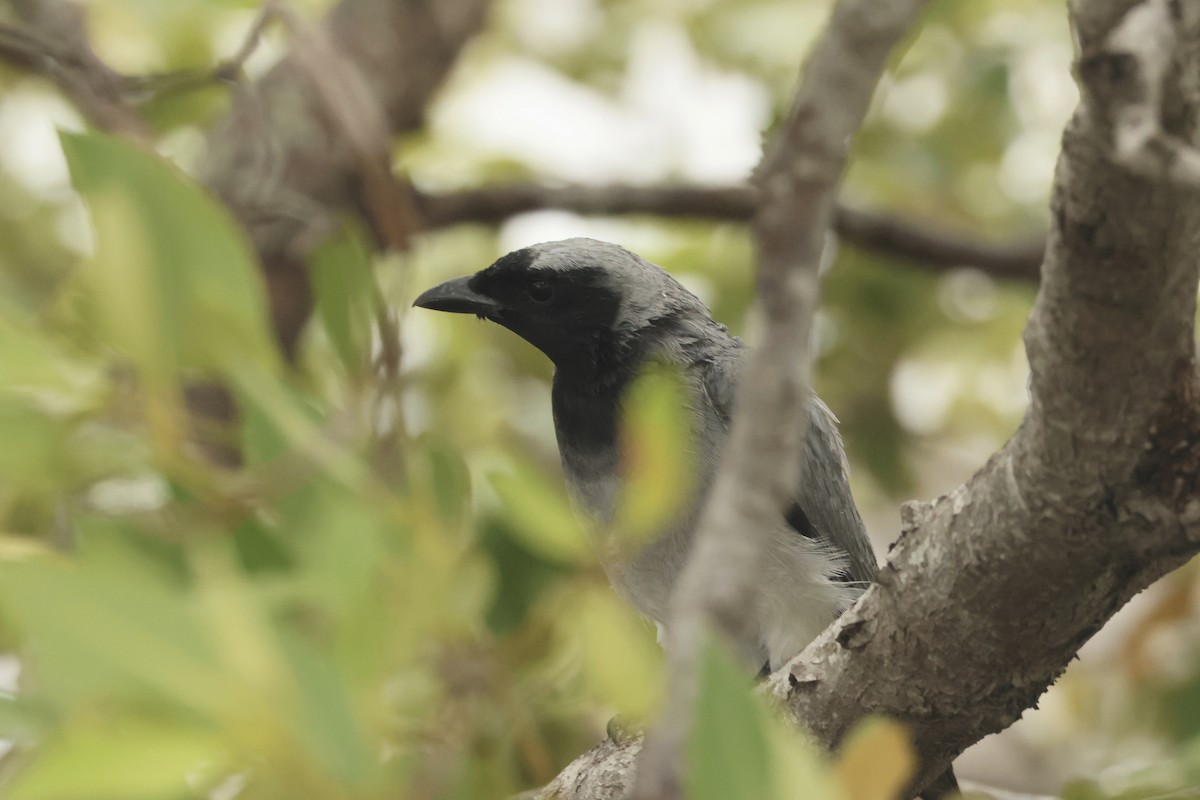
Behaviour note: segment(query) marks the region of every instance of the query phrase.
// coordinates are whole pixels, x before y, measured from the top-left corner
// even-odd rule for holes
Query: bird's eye
[[[554,287],[547,281],[538,280],[533,282],[528,286],[527,293],[530,299],[536,303],[545,303],[552,299],[554,292]]]

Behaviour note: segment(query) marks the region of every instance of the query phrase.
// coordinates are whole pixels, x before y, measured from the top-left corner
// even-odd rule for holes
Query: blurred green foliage
[[[309,258],[316,309],[294,364],[284,363],[271,339],[257,263],[235,221],[187,177],[203,152],[202,134],[229,104],[225,86],[163,95],[145,105],[163,159],[100,135],[76,133],[82,122],[45,82],[0,66],[0,665],[10,676],[0,697],[0,785],[8,798],[498,797],[542,783],[598,739],[614,712],[645,719],[657,705],[662,661],[652,628],[612,596],[591,540],[564,498],[550,424],[548,363],[526,343],[494,327],[438,314],[403,318],[404,369],[397,382],[379,379],[380,306],[404,310],[419,289],[481,267],[534,232],[615,238],[680,276],[735,330],[743,330],[752,289],[753,243],[739,224],[535,215],[496,230],[466,225],[423,237],[405,256],[375,254],[352,217]],[[817,387],[840,418],[853,465],[854,490],[880,545],[894,536],[898,502],[955,486],[1014,430],[1024,406],[1025,367],[1018,339],[1034,290],[965,269],[938,275],[840,244],[826,276],[818,334]],[[890,75],[856,147],[845,198],[1001,240],[1040,230],[1059,129],[1074,100],[1064,8],[1051,0],[936,2]],[[500,0],[486,33],[469,48],[424,131],[396,144],[396,162],[428,190],[510,179],[574,180],[571,170],[480,136],[452,107],[508,65],[546,74],[621,121],[636,117],[640,85],[662,71],[681,83],[667,93],[733,91],[752,131],[783,114],[801,55],[828,5],[794,0]],[[989,750],[1001,776],[1054,789],[1070,776],[1069,798],[1184,796],[1200,779],[1200,631],[1193,569],[1176,574],[1142,604],[1140,623],[1070,670],[1007,753]],[[707,654],[692,746],[694,797],[888,798],[911,772],[904,732],[879,720],[861,729],[831,764],[747,693],[747,680],[714,649]],[[143,73],[214,64],[234,51],[259,4],[247,0],[92,0],[91,29],[99,54],[124,71]],[[684,428],[670,377],[651,376],[630,404],[625,430],[641,480],[624,500],[625,527],[649,529],[687,488],[667,480]],[[640,180],[715,180],[679,143],[690,127],[674,123],[666,148],[626,154]],[[235,396],[239,417],[191,414],[194,387],[218,382]],[[249,71],[259,74],[287,43],[273,30]],[[239,451],[238,468],[214,466],[212,453]],[[678,48],[681,74],[660,58],[665,45]],[[290,4],[315,16],[329,1]]]

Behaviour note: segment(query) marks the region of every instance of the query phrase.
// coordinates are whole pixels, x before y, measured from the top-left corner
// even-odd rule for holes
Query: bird
[[[737,385],[749,349],[714,318],[705,304],[666,271],[618,244],[584,237],[532,245],[509,253],[478,272],[441,283],[418,296],[413,305],[430,310],[474,315],[503,326],[535,346],[553,363],[552,413],[564,478],[570,496],[598,526],[612,525],[625,479],[619,430],[625,392],[650,365],[667,365],[679,372],[686,406],[679,412],[691,415],[693,489],[682,510],[637,549],[608,551],[604,567],[616,592],[658,627],[660,642],[666,634],[672,591],[687,561],[704,504],[729,434]],[[759,587],[760,598],[745,640],[736,644],[744,657],[764,674],[781,668],[841,614],[876,576],[877,562],[848,484],[848,467],[835,416],[814,393],[809,404],[809,422],[800,458],[800,480],[770,537]]]

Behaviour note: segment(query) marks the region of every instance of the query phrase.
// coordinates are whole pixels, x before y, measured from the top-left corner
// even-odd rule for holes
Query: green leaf
[[[489,475],[490,482],[502,501],[512,524],[507,528],[519,542],[536,554],[552,561],[577,564],[590,562],[595,558],[589,537],[561,490],[553,486],[531,466],[514,463],[512,471],[505,473],[497,472]]]
[[[834,774],[843,788],[846,800],[890,800],[900,795],[917,768],[917,756],[907,730],[899,723],[883,718],[870,718],[855,726],[840,749],[833,767]]]
[[[493,518],[481,521],[479,529],[479,545],[488,555],[496,570],[496,583],[493,603],[488,613],[487,622],[494,632],[500,634],[511,633],[526,621],[530,611],[547,590],[570,572],[561,565],[539,557],[520,544],[517,536],[509,531],[510,522]]]
[[[32,324],[20,319],[8,309],[0,306],[0,385],[0,392],[33,396],[56,409],[73,411],[92,404],[103,385],[103,379],[99,366],[85,363],[63,345],[35,328]]]
[[[1179,745],[1181,766],[1193,785],[1200,786],[1200,737],[1196,737]]]
[[[339,620],[362,610],[362,604],[369,595],[382,556],[385,533],[384,524],[372,506],[363,503],[360,497],[328,485],[323,486],[314,482],[302,502],[297,504],[289,528],[294,541],[297,560],[303,565],[304,582],[319,606]]]
[[[578,600],[578,607],[563,615],[562,619],[570,631],[576,632],[580,637],[584,655],[584,673],[587,680],[603,699],[621,714],[637,719],[647,718],[657,702],[662,662],[661,650],[654,640],[652,628],[606,586],[591,584],[585,586]]]
[[[105,135],[62,133],[61,139],[74,184],[88,203],[96,233],[96,253],[92,264],[81,272],[96,334],[102,341],[130,355],[149,376],[164,378],[185,367],[226,374],[233,365],[248,365],[274,372],[280,364],[268,327],[265,292],[249,243],[225,210],[201,188],[161,158],[126,141]]]
[[[270,382],[271,391],[266,394],[267,401],[263,402],[258,393],[242,390],[237,394],[242,420],[242,451],[248,464],[267,464],[282,456],[295,446],[296,441],[303,438],[307,429],[319,428],[322,420],[319,405],[311,395],[283,382]],[[294,415],[304,421],[305,427],[288,427],[287,423]],[[286,412],[282,412],[273,403],[283,405]]]
[[[237,388],[240,403],[251,412],[247,413],[248,424],[243,431],[243,439],[254,460],[270,459],[292,450],[352,490],[363,491],[369,486],[377,490],[384,489],[355,453],[334,438],[320,425],[320,411],[309,398],[273,376],[262,371],[240,366],[233,369],[231,380]]]
[[[216,732],[175,722],[161,721],[146,722],[125,720],[118,724],[101,724],[80,720],[73,723],[62,736],[51,740],[37,752],[32,763],[20,772],[4,795],[11,800],[131,800],[189,796],[197,778],[217,779],[221,768],[230,762],[230,754]]]
[[[316,311],[340,359],[351,374],[360,373],[369,363],[371,332],[375,311],[375,286],[370,255],[358,231],[348,226],[321,245],[309,258],[309,273],[316,300]]]
[[[282,571],[292,566],[294,559],[289,547],[273,530],[260,519],[251,517],[244,520],[232,530],[232,544],[236,552],[240,563],[247,573],[253,573],[261,571]]]
[[[710,637],[703,651],[699,674],[699,692],[689,744],[690,769],[688,787],[690,800],[759,800],[774,797],[770,754],[764,710],[752,699],[750,682],[744,669],[739,667],[726,649]]]
[[[678,371],[657,367],[640,376],[628,390],[623,401],[620,448],[624,477],[615,526],[620,535],[635,543],[643,542],[657,534],[679,514],[690,498],[694,483],[692,428],[685,389]]]
[[[1164,706],[1167,730],[1176,742],[1182,742],[1192,739],[1200,740],[1200,674],[1193,674],[1188,679],[1164,687]]]
[[[818,748],[811,738],[804,736],[791,722],[776,715],[771,715],[768,726],[775,793],[775,797],[782,799],[799,798],[820,798],[824,800],[845,800],[841,787],[830,770],[825,751]]]
[[[320,759],[325,769],[341,786],[358,788],[367,784],[376,772],[377,759],[370,752],[351,710],[345,677],[339,673],[337,666],[299,637],[285,636],[282,641],[301,692],[304,732],[310,748]]]
[[[26,399],[0,395],[0,440],[5,444],[0,450],[0,476],[7,484],[28,489],[50,490],[59,485],[71,472],[70,466],[72,450],[69,446],[72,432],[71,426],[43,412]]]
[[[439,515],[447,522],[453,524],[461,521],[470,508],[470,474],[462,457],[457,451],[430,440],[426,449],[431,487]]]
[[[47,698],[67,706],[114,694],[152,698],[209,716],[221,713],[237,700],[231,696],[231,687],[196,620],[183,589],[166,578],[160,568],[131,549],[110,541],[104,553],[94,549],[85,562],[76,563],[49,556],[21,556],[0,563],[0,592],[6,616],[21,629],[32,652],[37,653],[34,668]]]
[[[36,701],[21,695],[15,697],[0,693],[0,738],[19,744],[31,744],[41,739],[51,723],[52,717],[48,710]]]

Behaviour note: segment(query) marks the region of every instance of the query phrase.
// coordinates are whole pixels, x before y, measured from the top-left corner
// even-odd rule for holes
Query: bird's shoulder
[[[741,339],[726,332],[721,325],[721,336],[711,338],[691,353],[688,362],[688,369],[695,377],[709,403],[723,422],[728,425],[732,418],[737,386],[740,380],[746,349]]]

